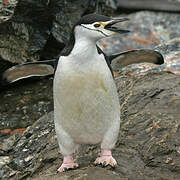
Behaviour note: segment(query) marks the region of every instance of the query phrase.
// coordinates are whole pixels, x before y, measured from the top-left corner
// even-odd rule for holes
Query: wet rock
[[[3,179],[51,179],[66,179],[70,180],[87,178],[92,179],[148,179],[179,179],[180,175],[180,168],[179,164],[180,158],[180,121],[179,119],[180,115],[179,111],[180,101],[180,81],[179,76],[169,73],[162,72],[160,73],[151,73],[144,75],[127,76],[123,75],[116,80],[121,104],[121,126],[119,139],[113,152],[114,156],[118,162],[118,166],[114,169],[108,167],[104,169],[93,166],[93,162],[97,156],[99,150],[99,146],[82,146],[79,152],[75,154],[76,158],[80,165],[79,169],[59,174],[55,173],[57,169],[62,162],[62,157],[60,154],[54,129],[53,116],[53,112],[42,117],[26,130],[19,139],[15,142],[13,149],[6,155],[10,161],[5,161],[0,174]]]

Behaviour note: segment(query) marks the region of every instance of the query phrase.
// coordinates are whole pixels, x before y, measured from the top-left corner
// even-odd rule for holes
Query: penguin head
[[[120,22],[126,21],[129,19],[121,17],[123,18],[121,18],[115,19],[101,15],[95,14],[89,14],[84,16],[75,24],[74,29],[75,36],[79,36],[91,39],[96,41],[105,37],[107,37],[113,35],[117,33],[121,33],[120,34],[129,32],[129,30],[124,30],[116,26],[112,26]]]

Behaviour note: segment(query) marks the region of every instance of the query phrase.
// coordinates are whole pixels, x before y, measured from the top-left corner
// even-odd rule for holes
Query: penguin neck
[[[72,31],[70,38],[66,46],[63,50],[61,54],[62,56],[66,56],[74,58],[74,61],[80,59],[86,60],[87,63],[87,60],[90,60],[94,58],[94,56],[99,56],[97,48],[96,43],[99,39],[92,36],[91,32],[89,32],[89,30],[82,28],[84,27],[79,26],[75,26]]]
[[[91,59],[89,58],[95,55],[98,55],[98,53],[96,45],[96,41],[86,37],[80,36],[76,36],[75,39],[74,47],[73,48],[70,54],[70,55],[75,56],[79,58],[87,59]]]

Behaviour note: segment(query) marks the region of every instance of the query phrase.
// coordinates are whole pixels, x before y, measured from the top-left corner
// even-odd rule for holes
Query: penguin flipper
[[[164,59],[162,55],[158,52],[153,50],[147,49],[134,49],[136,50],[132,50],[115,54],[108,56],[108,58],[111,64],[115,64],[114,63],[118,64],[118,67],[122,68],[123,67],[132,64],[139,63],[143,63],[145,62],[150,63],[157,64],[159,65],[164,63]]]
[[[96,45],[98,53],[101,54],[103,54],[105,58],[107,65],[109,68],[113,77],[114,77],[114,75],[111,65],[111,60],[110,62],[109,56],[106,55],[99,46]]]
[[[2,84],[5,85],[15,82],[19,80],[31,77],[38,77],[45,76],[54,75],[55,70],[57,65],[58,60],[56,59],[52,59],[54,60],[49,60],[34,62],[26,63],[14,66],[6,70],[2,75]]]

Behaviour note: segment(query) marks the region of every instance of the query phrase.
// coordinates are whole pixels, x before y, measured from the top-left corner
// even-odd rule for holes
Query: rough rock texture
[[[0,0],[0,23],[1,23],[8,20],[13,14],[14,12],[15,6],[16,8],[17,0]]]
[[[131,32],[126,34],[115,36],[114,38],[110,38],[106,39],[104,43],[102,43],[102,47],[103,47],[105,52],[109,54],[121,51],[125,51],[134,49],[143,48],[154,48],[158,45],[162,45],[173,39],[178,38],[180,37],[180,25],[179,27],[180,19],[180,14],[176,13],[168,13],[158,12],[142,11],[140,12],[132,13],[127,16],[130,20],[122,23],[121,22],[120,26],[125,29],[129,29]],[[173,49],[169,49],[170,52]]]
[[[9,20],[4,22],[0,24],[0,55],[2,58],[11,62],[22,63],[28,61],[35,61],[41,59],[46,59],[56,57],[60,52],[64,46],[65,41],[69,38],[69,34],[71,30],[73,25],[83,14],[93,12],[97,10],[99,13],[103,8],[103,12],[110,14],[114,8],[109,4],[104,1],[99,2],[87,0],[78,0],[74,1],[68,0],[43,0],[45,1],[37,0],[19,0],[15,9],[14,14]]]
[[[80,165],[79,169],[57,175],[56,171],[62,161],[62,157],[60,154],[54,130],[53,119],[53,112],[42,117],[26,130],[21,136],[13,135],[13,138],[9,139],[10,144],[8,150],[3,145],[4,151],[0,159],[0,176],[4,179],[66,179],[70,180],[81,179],[129,179],[150,179],[171,179],[178,180],[180,176],[180,115],[179,109],[180,105],[180,80],[179,76],[169,73],[150,73],[146,75],[126,76],[120,76],[116,79],[121,105],[121,126],[119,139],[113,153],[119,165],[114,169],[108,168],[102,169],[99,167],[94,167],[93,164],[99,150],[98,146],[82,146],[79,152],[75,155]]]
[[[170,11],[175,12],[180,12],[180,4],[179,0],[132,0],[128,1],[124,0],[117,0],[117,5],[120,9],[122,8],[129,9],[133,10],[132,9],[140,10],[144,9],[153,10]]]
[[[53,110],[53,99],[52,92],[53,82],[52,78],[50,79],[45,79],[41,81],[30,81],[18,83],[17,84],[10,87],[8,87],[0,92],[1,99],[0,114],[0,133],[2,129],[11,129],[24,128],[30,125],[38,119],[44,114]],[[33,82],[33,87],[32,85]]]
[[[133,32],[125,34],[116,36],[112,38],[108,38],[100,41],[99,43],[105,53],[110,54],[128,50],[145,48],[146,49],[153,49],[158,51],[162,54],[164,58],[166,63],[161,66],[156,68],[156,66],[152,65],[145,64],[137,65],[132,65],[119,70],[119,73],[139,73],[146,72],[154,68],[155,71],[170,71],[174,73],[180,72],[180,30],[180,25],[179,27],[180,19],[180,14],[176,13],[168,14],[170,13],[141,11],[141,12],[132,13],[127,17],[131,20],[120,24],[122,28],[131,30]]]
[[[134,64],[126,66],[127,67],[120,68],[120,63],[119,65],[117,60],[117,62],[112,62],[112,67],[117,73],[122,74],[130,74],[132,75],[142,73],[159,72],[164,71],[171,72],[175,74],[179,74],[180,76],[180,38],[175,38],[165,43],[163,43],[155,47],[154,50],[158,51],[159,52],[163,55],[165,63],[161,65],[149,64],[148,63]]]

